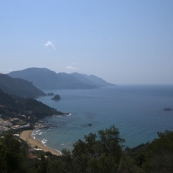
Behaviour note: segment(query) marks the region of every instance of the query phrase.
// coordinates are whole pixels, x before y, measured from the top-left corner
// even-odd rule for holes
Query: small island
[[[170,108],[166,108],[163,110],[169,111],[173,109]]]
[[[53,100],[57,101],[61,99],[59,95],[55,95],[51,100]]]

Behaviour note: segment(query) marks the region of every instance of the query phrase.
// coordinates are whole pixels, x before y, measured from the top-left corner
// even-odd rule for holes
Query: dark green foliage
[[[29,82],[23,79],[15,78],[13,78],[5,74],[0,74],[0,89],[9,94],[14,95],[21,97],[27,97],[34,98],[40,96],[45,96],[46,94],[37,88],[31,83],[33,82]]]
[[[145,170],[148,171],[155,173],[172,173],[173,169],[173,133],[167,130],[163,133],[158,133],[159,138],[154,140],[150,145],[149,148],[147,155],[147,157],[148,157],[145,165],[144,165]]]
[[[117,173],[144,173],[142,169],[136,165],[135,160],[135,159],[130,156],[128,155],[130,154],[125,153],[124,152],[121,158],[121,159]]]
[[[13,97],[7,94],[5,94],[1,89],[0,91],[0,114],[2,114],[4,118],[15,117],[19,115],[17,114],[23,114],[27,116],[30,116],[31,118],[26,120],[26,119],[23,118],[23,120],[24,120],[33,124],[34,123],[39,119],[43,118],[47,116],[51,116],[55,114],[60,114],[62,115],[64,113],[54,110],[56,109],[51,108],[48,106],[40,102],[35,100],[36,99],[28,98],[24,99],[24,98]],[[22,119],[22,118],[21,116],[20,119]]]
[[[0,140],[0,172],[3,173],[22,173],[26,172],[25,169],[25,165],[24,161],[26,157],[27,153],[27,145],[24,143],[20,142],[14,138],[11,134],[8,134],[4,137],[5,138]]]
[[[62,158],[57,158],[56,156],[56,159],[52,160],[49,159],[48,162],[49,160],[48,164],[49,163],[47,168],[48,172],[53,173],[68,173],[71,171],[68,171],[67,166],[68,166],[64,161],[63,163]]]
[[[12,113],[17,111],[17,107],[16,109],[17,104],[15,100],[16,99],[14,99],[10,96],[7,94],[5,94],[0,88],[0,114],[5,114],[3,113],[10,115],[11,111]]]
[[[43,151],[32,151],[32,154],[38,158],[33,159],[29,158],[28,148],[25,142],[20,141],[8,133],[3,139],[0,139],[0,173],[58,173],[126,173],[172,173],[173,167],[173,132],[167,131],[163,133],[159,133],[159,138],[150,143],[142,144],[132,149],[128,148],[123,151],[122,148],[122,143],[125,141],[121,138],[120,138],[118,130],[112,125],[109,129],[101,130],[96,134],[91,133],[84,137],[84,141],[79,140],[74,144],[74,148],[71,152],[67,150],[63,150],[63,156],[61,157],[55,156],[48,152],[44,153]]]
[[[143,168],[142,167],[145,162],[147,158],[146,159],[146,154],[149,149],[149,144],[150,146],[149,142],[145,144],[141,144],[136,147],[133,148],[129,150],[127,150],[128,155],[132,158],[134,159],[135,163],[135,165],[139,167],[139,168]]]
[[[128,166],[129,168],[134,168],[135,171],[131,171],[133,172],[137,171],[137,173],[139,172],[150,173],[172,173],[173,167],[173,132],[167,131],[166,131],[162,133],[158,133],[159,138],[155,139],[150,143],[142,144],[132,149],[128,149],[126,152],[126,158],[128,158],[128,164],[124,164],[126,167],[127,168],[127,165],[129,165],[129,163],[134,163],[130,166]]]
[[[120,160],[122,156],[122,145],[121,145],[124,141],[124,139],[120,138],[119,132],[118,129],[113,126],[110,127],[110,128],[103,130],[98,131],[98,134],[95,134],[91,133],[87,136],[84,137],[84,141],[80,140],[77,141],[74,145],[74,149],[72,150],[72,154],[71,154],[65,150],[63,153],[67,160],[65,161],[69,162],[69,165],[71,165],[71,169],[76,171],[75,172],[96,172],[115,172],[118,170],[118,166],[120,162]]]
[[[0,103],[3,107],[3,105],[10,107],[11,107],[11,106],[16,104],[14,99],[12,97],[5,93],[0,89]]]
[[[27,98],[29,99],[24,99],[19,102],[19,108],[23,107],[22,111],[30,111],[28,110],[32,111],[32,115],[38,118],[39,119],[43,118],[47,116],[50,116],[56,114],[61,114],[61,115],[64,113],[54,110],[56,109],[50,108],[50,107],[46,105],[41,102],[35,100],[31,98]]]

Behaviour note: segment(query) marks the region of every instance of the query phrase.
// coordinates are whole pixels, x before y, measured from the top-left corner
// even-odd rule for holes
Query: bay
[[[33,133],[34,137],[43,141],[48,146],[61,151],[63,148],[72,149],[74,142],[79,139],[83,139],[83,137],[91,132],[95,133],[99,130],[107,128],[114,124],[119,129],[121,137],[126,140],[125,145],[129,147],[134,147],[142,143],[145,143],[152,140],[157,137],[157,132],[162,132],[166,130],[173,130],[173,111],[165,111],[164,108],[173,108],[173,85],[128,85],[119,85],[121,86],[110,87],[88,90],[44,90],[44,92],[49,93],[60,94],[61,100],[57,101],[51,100],[52,96],[39,97],[37,100],[43,102],[43,103],[60,111],[71,113],[67,116],[56,116],[48,117],[43,120],[53,128],[41,129]]]

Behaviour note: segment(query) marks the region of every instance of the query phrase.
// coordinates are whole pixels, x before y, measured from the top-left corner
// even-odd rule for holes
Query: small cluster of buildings
[[[16,123],[17,122],[21,121],[20,120],[19,118],[11,118],[8,120],[3,120],[1,117],[0,120],[0,133],[2,133],[4,131],[8,131],[12,129],[15,130],[13,129],[18,129],[30,127],[30,124],[28,123],[23,125],[17,124]],[[15,124],[14,126],[13,124],[15,121]]]
[[[0,133],[4,131],[8,131],[13,125],[10,121],[4,121],[1,117],[0,119]]]

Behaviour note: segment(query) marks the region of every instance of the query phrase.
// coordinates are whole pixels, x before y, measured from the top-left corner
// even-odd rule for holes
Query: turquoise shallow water
[[[34,133],[34,135],[37,139],[44,140],[43,142],[50,147],[61,151],[64,148],[72,149],[74,142],[80,138],[81,139],[90,132],[96,132],[101,129],[109,127],[114,124],[119,129],[121,136],[126,139],[125,145],[131,147],[150,141],[157,137],[157,133],[166,130],[173,130],[173,111],[164,111],[164,108],[173,108],[173,86],[169,85],[170,86],[121,86],[111,87],[89,90],[45,90],[46,93],[52,92],[61,96],[61,101],[53,101],[51,96],[40,97],[37,100],[42,102],[63,112],[67,112],[71,113],[71,116],[59,117],[61,116],[54,116],[43,119],[50,125],[55,127],[47,129],[42,129]],[[92,123],[92,126],[87,125]]]

